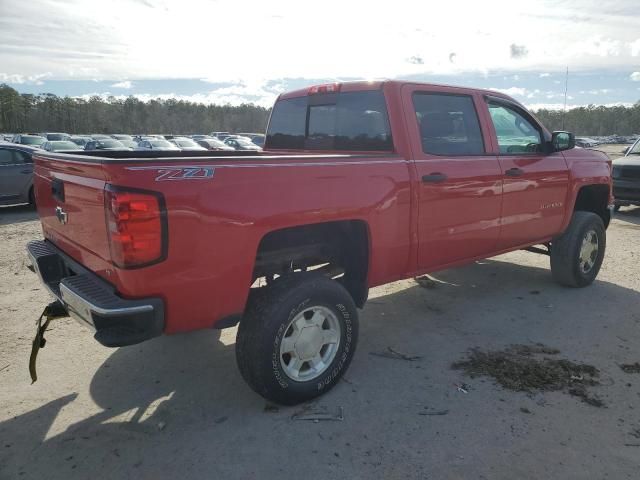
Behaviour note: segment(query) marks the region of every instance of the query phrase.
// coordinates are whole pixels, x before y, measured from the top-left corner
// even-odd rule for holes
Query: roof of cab
[[[305,96],[309,95],[309,91],[314,87],[318,87],[334,85],[339,85],[340,92],[344,92],[382,89],[384,85],[395,85],[399,87],[403,85],[415,85],[425,87],[442,87],[458,89],[462,92],[477,92],[488,95],[504,98],[519,103],[507,95],[500,92],[491,90],[461,86],[404,80],[376,80],[372,81],[357,81],[339,82],[310,85],[307,87],[283,93],[278,98],[278,100]]]

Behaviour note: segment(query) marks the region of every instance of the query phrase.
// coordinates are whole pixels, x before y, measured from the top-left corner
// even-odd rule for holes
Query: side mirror
[[[575,138],[574,134],[569,132],[563,131],[554,131],[552,134],[552,138],[551,143],[554,151],[562,151],[571,149],[575,147]]]

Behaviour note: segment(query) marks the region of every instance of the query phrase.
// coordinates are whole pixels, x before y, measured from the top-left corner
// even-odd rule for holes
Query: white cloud
[[[550,76],[552,74],[544,72],[546,73],[541,73],[539,74],[539,78],[545,78]]]
[[[640,71],[636,72],[631,73],[630,78],[633,81],[640,81]]]
[[[100,9],[100,16],[82,0],[55,2],[47,0],[15,2],[2,13],[0,64],[27,76],[50,70],[56,79],[128,78],[132,80],[156,78],[209,78],[219,83],[240,78],[251,84],[262,78],[395,78],[415,74],[457,74],[467,72],[507,71],[511,75],[534,70],[549,72],[563,71],[567,64],[572,71],[591,68],[624,68],[633,63],[633,55],[640,54],[637,27],[640,11],[635,12],[637,0],[617,0],[616,10],[633,12],[625,15],[607,11],[595,2],[542,0],[512,2],[506,11],[498,0],[465,4],[465,15],[456,19],[456,35],[451,36],[451,9],[450,4],[396,0],[393,10],[368,8],[365,21],[353,21],[362,17],[362,4],[340,0],[324,0],[321,8],[315,8],[313,22],[297,0],[267,2],[243,0],[165,0],[161,2],[114,0],[108,9]],[[211,19],[226,11],[242,11],[242,30],[236,22],[217,22],[214,29],[224,54],[211,47]],[[501,8],[500,29],[495,28],[495,11]],[[430,18],[429,28],[424,28],[424,18]],[[521,49],[514,59],[513,45]],[[584,19],[597,18],[598,24]]]
[[[123,81],[112,84],[111,87],[115,88],[124,89],[131,89],[133,85],[131,81],[127,80],[125,81]]]
[[[53,75],[49,72],[45,73],[30,75],[12,74],[0,73],[0,82],[4,82],[14,84],[26,84],[41,85],[44,83],[43,80]]]
[[[521,87],[517,87],[501,88],[492,87],[488,89],[491,90],[498,91],[500,92],[510,96],[520,96],[522,97],[527,96],[528,92],[527,89]]]

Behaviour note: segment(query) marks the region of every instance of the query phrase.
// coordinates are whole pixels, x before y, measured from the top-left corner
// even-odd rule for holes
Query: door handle
[[[440,172],[434,172],[427,175],[422,176],[422,182],[425,183],[440,183],[444,181],[448,178],[447,175],[444,174]]]
[[[511,168],[507,170],[506,170],[505,174],[508,176],[515,177],[523,176],[524,172],[522,169],[518,168]]]

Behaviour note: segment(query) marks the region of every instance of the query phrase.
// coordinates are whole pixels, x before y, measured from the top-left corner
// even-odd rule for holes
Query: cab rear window
[[[274,107],[269,124],[265,146],[272,149],[342,150],[361,151],[393,151],[393,145],[384,95],[381,91],[360,91],[356,92],[334,93],[292,98],[278,101]]]

